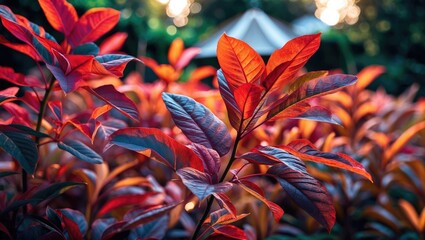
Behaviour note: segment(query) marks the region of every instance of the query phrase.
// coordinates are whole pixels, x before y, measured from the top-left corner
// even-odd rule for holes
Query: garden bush
[[[413,103],[414,88],[399,98],[394,98],[381,91],[375,93],[364,89],[384,69],[378,66],[367,67],[357,76],[325,71],[305,72],[304,65],[320,46],[320,34],[301,36],[290,41],[271,55],[267,63],[247,44],[225,34],[218,40],[217,53],[220,69],[205,66],[188,73],[189,78],[181,82],[184,69],[199,52],[197,48],[185,49],[182,39],[176,39],[169,48],[168,64],[159,64],[152,58],[128,56],[120,50],[127,34],[117,33],[104,37],[119,21],[119,11],[107,8],[94,8],[79,16],[73,6],[64,0],[38,0],[49,23],[64,38],[59,42],[40,26],[0,4],[1,25],[15,38],[1,37],[0,43],[26,55],[34,62],[34,69],[26,75],[16,72],[11,67],[0,67],[0,78],[9,85],[0,92],[0,145],[2,152],[0,179],[0,231],[4,239],[235,239],[291,238],[301,234],[326,237],[368,237],[423,236],[425,222],[424,204],[423,131],[424,125],[423,102]],[[152,69],[159,79],[147,84],[139,73],[132,73],[122,79],[125,67],[129,61],[135,61]],[[205,84],[202,79],[214,77],[212,85]]]

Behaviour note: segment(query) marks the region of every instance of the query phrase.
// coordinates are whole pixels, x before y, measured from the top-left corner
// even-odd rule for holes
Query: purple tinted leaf
[[[109,71],[113,74],[119,77],[123,76],[123,71],[126,66],[129,62],[133,60],[140,61],[140,60],[134,57],[128,55],[118,54],[107,54],[95,57],[95,59]]]
[[[116,239],[115,236],[116,235],[124,231],[125,231],[122,227],[128,223],[124,221],[120,221],[112,224],[107,227],[102,234],[101,239],[103,240]],[[122,235],[121,237],[123,237]]]
[[[220,183],[216,184],[212,184],[212,180],[208,174],[197,170],[192,168],[182,168],[177,171],[177,175],[181,177],[183,184],[191,190],[193,194],[194,194],[201,200],[205,199],[208,196],[214,193],[221,193],[226,192],[232,188],[233,184],[229,182]]]
[[[295,117],[290,117],[293,119],[300,119],[311,120],[321,122],[329,123],[339,125],[341,125],[340,120],[335,116],[327,109],[319,106],[314,106],[305,112]]]
[[[231,124],[234,129],[238,130],[241,122],[241,115],[242,115],[239,109],[232,91],[231,90],[229,86],[221,69],[220,68],[217,72],[217,76],[219,85],[219,90],[222,97],[225,103],[228,113],[228,117]]]
[[[92,93],[101,100],[110,105],[125,115],[137,121],[139,120],[139,113],[137,107],[132,100],[131,100],[124,94],[116,90],[113,85],[106,85],[93,89],[85,88]]]
[[[218,181],[218,176],[220,168],[220,157],[218,153],[215,150],[207,148],[202,145],[194,143],[188,146],[191,149],[197,154],[202,161],[204,166],[205,172],[206,173],[210,175],[212,179],[212,183],[217,183]]]
[[[184,167],[191,167],[202,171],[204,169],[202,161],[192,150],[171,138],[158,129],[150,128],[125,128],[117,131],[110,136],[111,143],[124,148],[144,154],[150,157],[154,156],[157,160],[175,170]],[[151,150],[150,153],[145,150]]]
[[[102,235],[107,228],[113,224],[117,222],[116,219],[112,218],[102,218],[94,221],[91,228],[91,236],[93,240],[101,240],[102,236]]]
[[[334,92],[344,87],[349,86],[355,83],[358,77],[352,75],[336,74],[318,78],[310,81],[304,84],[299,88],[290,94],[280,99],[273,104],[270,108],[270,110],[267,116],[267,120],[272,118],[287,108],[298,103],[300,103],[314,97],[316,97]]]
[[[167,231],[168,221],[169,221],[169,217],[165,215],[165,216],[160,217],[156,220],[149,223],[144,224],[132,230],[129,236],[129,239],[162,239],[164,238]]]
[[[131,218],[122,228],[126,230],[131,229],[139,225],[148,223],[166,214],[174,208],[181,203],[172,203],[174,204],[165,205],[161,205],[149,208],[142,211],[138,211],[138,213],[136,209],[137,215],[135,215],[135,212],[131,212],[131,211],[124,216],[124,219],[129,219],[129,214],[134,217]]]
[[[93,150],[84,144],[78,141],[67,139],[62,142],[58,142],[58,147],[63,150],[68,152],[78,158],[89,163],[97,164],[101,164],[103,161],[102,157]]]
[[[332,199],[323,185],[318,181],[308,174],[304,163],[297,157],[293,156],[292,158],[288,158],[282,159],[283,164],[272,166],[266,173],[275,177],[288,194],[294,201],[298,205],[325,227],[329,231],[330,231],[335,222],[335,208],[334,210]],[[275,149],[275,151],[278,156],[280,151]]]
[[[97,136],[105,140],[109,138],[110,135],[119,129],[123,129],[123,128],[127,127],[127,125],[124,121],[116,119],[109,119],[105,121],[102,121],[97,131]]]
[[[208,109],[204,106],[191,98],[181,95],[167,93],[163,93],[162,96],[165,104],[172,116],[175,123],[191,141],[215,150],[222,156],[226,154],[231,149],[232,139],[225,124],[219,119]]]

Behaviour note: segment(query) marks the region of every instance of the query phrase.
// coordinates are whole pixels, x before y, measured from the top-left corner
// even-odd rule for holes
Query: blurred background
[[[217,31],[229,30],[229,26],[241,20],[248,24],[247,18],[241,18],[251,9],[259,9],[267,15],[266,21],[273,21],[282,35],[295,36],[317,32],[323,32],[321,49],[311,60],[307,66],[308,70],[331,69],[339,69],[347,73],[356,73],[367,65],[376,64],[384,65],[388,71],[369,87],[375,89],[382,85],[390,94],[399,94],[409,86],[417,82],[421,87],[418,95],[425,97],[425,0],[298,0],[181,0],[69,0],[77,9],[80,15],[91,7],[111,7],[121,11],[121,21],[113,32],[122,31],[129,33],[123,50],[130,55],[151,57],[161,63],[166,63],[168,48],[173,39],[179,37],[184,40],[186,47],[210,44],[211,39]],[[61,36],[50,28],[37,2],[33,0],[1,0],[0,3],[10,6],[15,13],[23,15],[44,27],[60,40]],[[32,65],[32,61],[23,61],[24,56],[0,46],[1,53],[11,57],[1,57],[0,66],[13,66],[18,71],[25,72]],[[194,65],[211,65],[219,67],[213,55],[195,58]],[[253,27],[248,25],[247,32],[241,33],[245,38],[259,39],[257,32],[249,32]],[[145,72],[145,80],[152,81],[156,76],[148,69],[143,69],[139,66],[137,70]],[[273,38],[274,29],[270,29],[263,38]],[[135,71],[137,65],[131,64],[126,71]],[[260,24],[265,19],[259,19],[256,24]],[[242,27],[237,25],[238,30]]]

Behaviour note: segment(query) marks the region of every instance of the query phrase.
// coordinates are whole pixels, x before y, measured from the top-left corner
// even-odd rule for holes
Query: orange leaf
[[[273,90],[292,83],[294,77],[302,68],[309,59],[318,49],[320,45],[320,32],[319,34],[307,35],[295,38],[286,43],[282,48],[273,52],[268,61],[266,67],[268,77],[264,80],[263,85],[268,89]]]
[[[358,83],[357,81],[356,88],[360,90],[361,90],[365,88],[374,80],[380,75],[386,71],[385,67],[377,65],[372,65],[365,68],[357,74],[358,78]]]
[[[315,147],[312,143],[307,140],[295,140],[286,146],[284,145],[280,145],[279,148],[284,150],[301,159],[307,161],[311,161],[321,163],[326,165],[343,169],[356,173],[365,177],[372,182],[373,182],[371,175],[369,174],[361,164],[347,155],[340,153],[328,153],[322,152]]]
[[[407,217],[409,221],[412,225],[417,231],[420,231],[419,218],[417,213],[415,209],[408,201],[401,199],[400,199],[398,203],[401,208],[402,208],[404,213]]]
[[[47,19],[53,28],[63,33],[67,36],[70,34],[78,20],[78,16],[76,11],[74,7],[69,3],[65,0],[39,0],[39,3],[45,14]]]
[[[69,41],[72,46],[75,47],[85,43],[95,41],[109,31],[119,22],[120,12],[114,9],[108,8],[92,8],[85,13],[78,21],[69,37]]]
[[[221,68],[228,83],[230,88],[233,90],[245,83],[258,82],[264,77],[265,71],[265,65],[260,55],[251,47],[243,41],[233,38],[225,34],[223,34],[218,43],[217,50],[217,57]]]
[[[421,122],[417,123],[409,128],[401,135],[400,135],[397,139],[389,148],[384,154],[382,163],[384,164],[382,165],[386,165],[391,159],[412,137],[416,135],[416,133],[425,128],[425,120]]]
[[[169,48],[168,55],[168,62],[173,66],[175,66],[181,56],[184,49],[184,43],[182,39],[180,38],[176,38],[171,44]]]

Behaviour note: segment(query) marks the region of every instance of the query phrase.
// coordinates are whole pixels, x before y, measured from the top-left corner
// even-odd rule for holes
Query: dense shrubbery
[[[37,70],[26,76],[7,67],[0,67],[0,78],[14,85],[0,92],[0,142],[2,161],[0,203],[0,231],[3,238],[34,239],[110,239],[121,238],[138,239],[225,238],[236,239],[279,238],[302,234],[319,236],[370,237],[423,236],[425,223],[424,198],[423,134],[418,134],[425,126],[422,103],[412,103],[413,89],[396,100],[382,92],[370,92],[364,89],[383,69],[378,66],[366,68],[357,77],[324,71],[304,73],[303,66],[319,47],[320,34],[303,36],[292,40],[272,54],[266,65],[256,52],[242,41],[223,34],[218,45],[217,54],[221,69],[202,67],[191,72],[189,80],[183,83],[179,81],[184,69],[198,52],[196,48],[184,49],[182,40],[176,39],[169,49],[168,64],[158,64],[155,60],[144,57],[135,58],[119,52],[125,37],[125,33],[116,33],[97,46],[94,42],[113,28],[119,19],[119,12],[105,8],[91,9],[79,18],[72,5],[64,1],[40,0],[40,4],[50,24],[65,37],[60,44],[41,27],[18,15],[5,6],[0,6],[1,24],[20,41],[11,41],[1,37],[1,44],[28,55],[34,62]],[[121,80],[126,63],[133,60],[143,62],[155,72],[159,79],[153,83],[144,83],[139,73],[133,73]],[[212,88],[200,81],[211,76],[215,77]]]

